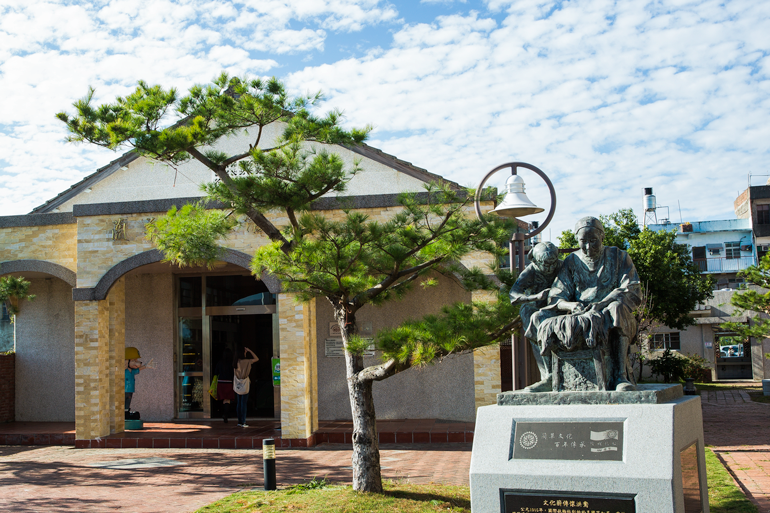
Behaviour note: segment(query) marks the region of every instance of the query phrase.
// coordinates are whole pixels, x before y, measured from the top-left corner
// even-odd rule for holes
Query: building
[[[200,184],[212,180],[212,172],[193,160],[174,169],[128,152],[26,215],[0,217],[0,275],[21,275],[30,280],[35,301],[23,303],[15,325],[16,359],[16,421],[75,421],[77,440],[93,439],[123,430],[124,346],[137,346],[146,362],[153,358],[156,367],[141,372],[132,406],[148,421],[217,417],[220,405],[206,394],[213,370],[225,347],[243,339],[260,357],[260,362],[254,366],[248,416],[280,418],[283,438],[311,441],[319,420],[350,419],[344,364],[330,305],[326,301],[296,302],[272,275],[252,276],[248,268],[254,248],[269,241],[253,224],[244,224],[224,241],[225,255],[214,269],[178,267],[162,262],[162,256],[145,237],[145,224],[169,209],[201,198]],[[499,349],[491,348],[448,358],[439,365],[407,371],[374,385],[378,418],[403,419],[430,418],[472,422],[477,406],[493,403],[500,388]],[[425,183],[444,179],[364,144],[354,148],[332,147],[349,164],[358,159],[362,170],[350,183],[344,202],[375,219],[386,219],[398,210],[396,196],[403,191],[422,191]],[[440,275],[438,287],[419,288],[402,301],[382,307],[366,307],[357,314],[364,335],[440,309],[447,302],[472,300],[474,296],[452,277]],[[339,198],[329,197],[314,205],[331,217],[342,215]],[[485,266],[487,254],[473,254],[463,264]],[[271,359],[280,359],[280,385],[274,386]],[[221,146],[244,144],[237,136],[221,141]],[[282,226],[281,214],[270,214],[271,220]]]
[[[770,339],[740,343],[733,340],[734,333],[725,331],[720,325],[726,322],[751,323],[750,316],[745,314],[737,315],[730,299],[736,291],[746,286],[744,279],[738,276],[738,272],[758,263],[759,259],[765,254],[770,243],[770,210],[767,219],[761,216],[770,206],[770,186],[748,188],[735,200],[736,219],[675,224],[668,223],[647,225],[652,230],[677,230],[676,241],[690,248],[693,260],[700,268],[702,272],[713,276],[715,281],[715,296],[690,313],[696,324],[683,331],[660,327],[653,330],[647,340],[648,348],[654,353],[668,349],[686,354],[699,355],[712,364],[712,380],[732,379],[757,380],[770,378],[770,362],[764,356],[770,349]]]
[[[756,249],[756,257],[761,258],[767,253],[770,246],[770,185],[764,185],[762,186],[750,186],[739,195],[734,202],[734,208],[736,216],[740,219],[745,219],[749,221],[754,237],[754,242]]]
[[[713,276],[716,289],[734,289],[745,281],[737,276],[738,272],[756,264],[757,256],[750,219],[735,219],[730,220],[705,221],[679,224],[648,224],[648,228],[653,231],[670,230],[677,230],[676,242],[687,245],[690,249],[693,261],[702,272]]]

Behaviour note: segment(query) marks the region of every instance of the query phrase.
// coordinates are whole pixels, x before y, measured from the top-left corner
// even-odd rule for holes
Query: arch
[[[76,287],[76,273],[73,271],[61,265],[45,261],[37,260],[16,260],[0,263],[0,275],[15,273],[32,272],[38,272],[47,274],[53,276],[62,280],[72,287]]]
[[[140,253],[120,262],[107,271],[93,288],[79,288],[73,289],[73,300],[78,301],[89,301],[105,299],[111,287],[119,278],[132,270],[142,266],[163,261],[164,257],[163,253],[156,249]],[[218,260],[237,265],[246,269],[250,267],[251,258],[248,254],[228,248],[223,248],[223,253]],[[260,278],[271,293],[277,293],[281,291],[280,281],[269,273],[264,273]]]

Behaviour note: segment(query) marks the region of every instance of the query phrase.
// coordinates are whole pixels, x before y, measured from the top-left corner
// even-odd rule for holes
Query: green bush
[[[649,365],[653,374],[657,376],[662,376],[665,383],[669,383],[687,378],[700,379],[703,375],[704,371],[710,369],[710,362],[701,356],[689,354],[687,356],[672,352],[667,348],[659,357],[649,359]]]
[[[657,376],[662,376],[665,383],[670,383],[675,380],[678,381],[683,377],[685,364],[684,359],[677,354],[670,351],[670,349],[666,349],[660,356],[649,360],[649,365],[653,374]]]
[[[698,355],[690,354],[680,357],[685,360],[683,368],[683,378],[692,378],[696,380],[701,380],[704,375],[704,372],[711,369],[711,363],[705,358]]]

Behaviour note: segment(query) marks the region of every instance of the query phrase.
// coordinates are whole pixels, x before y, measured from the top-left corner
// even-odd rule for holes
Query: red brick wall
[[[5,422],[14,422],[15,418],[15,354],[0,355],[0,423]]]

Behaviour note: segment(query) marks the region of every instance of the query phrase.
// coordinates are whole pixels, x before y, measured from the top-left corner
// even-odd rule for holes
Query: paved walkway
[[[705,441],[725,465],[749,499],[755,504],[761,513],[770,513],[770,404],[752,402],[746,390],[703,391],[701,395],[703,412]],[[756,390],[761,392],[761,387]]]
[[[0,512],[105,512],[109,511],[173,513],[190,512],[243,488],[259,488],[263,483],[261,454],[259,450],[217,449],[79,449],[65,446],[0,446]],[[763,513],[770,513],[770,404],[753,403],[746,392],[738,390],[702,392],[705,440],[725,464],[746,494]],[[435,444],[382,444],[381,451],[384,478],[404,480],[415,483],[439,482],[467,484],[471,450],[471,443]],[[305,481],[317,476],[336,481],[351,481],[349,445],[323,444],[311,449],[277,451],[278,484],[284,486]]]
[[[80,449],[62,446],[33,447],[0,446],[0,511],[20,513],[35,512],[106,512],[111,511],[173,513],[193,511],[241,489],[261,487],[263,482],[261,451],[252,450],[190,449]],[[383,445],[381,451],[382,477],[417,483],[437,482],[467,484],[472,444],[433,444]],[[324,444],[311,449],[277,451],[277,480],[279,487],[307,481],[316,476],[335,481],[350,482],[352,478],[350,463],[351,452],[347,445]]]

